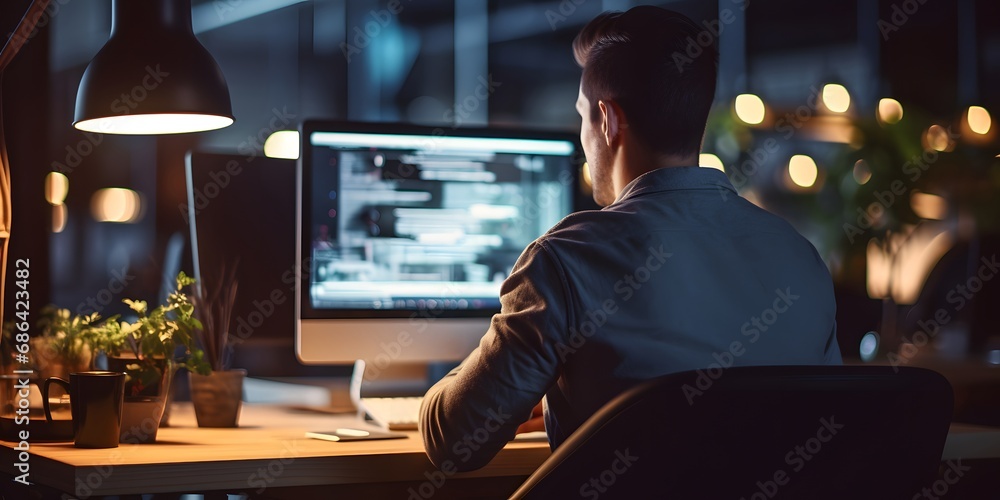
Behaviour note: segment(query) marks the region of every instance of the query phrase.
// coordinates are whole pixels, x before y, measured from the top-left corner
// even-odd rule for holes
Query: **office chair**
[[[939,374],[926,369],[882,366],[762,366],[681,372],[646,381],[611,400],[568,438],[511,497],[517,499],[582,498],[649,498],[761,500],[784,499],[909,499],[936,480],[954,403],[950,384]]]

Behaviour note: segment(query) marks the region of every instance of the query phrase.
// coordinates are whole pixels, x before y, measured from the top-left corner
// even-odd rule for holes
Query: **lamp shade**
[[[108,41],[86,68],[78,89],[74,125],[78,129],[91,132],[121,134],[163,134],[193,132],[223,128],[233,123],[230,96],[224,75],[216,62],[195,36],[192,28],[190,0],[113,0],[112,32]]]

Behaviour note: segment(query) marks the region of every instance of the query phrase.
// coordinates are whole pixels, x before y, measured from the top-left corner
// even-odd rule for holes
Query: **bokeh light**
[[[763,122],[765,115],[765,107],[761,98],[753,94],[741,94],[736,97],[734,107],[737,117],[742,121],[748,124],[755,125]]]
[[[949,135],[948,131],[943,127],[935,124],[931,126],[925,131],[923,139],[923,145],[926,150],[933,150],[941,152],[951,151],[954,146],[953,142]]]
[[[879,344],[879,336],[877,332],[871,331],[864,334],[859,344],[859,354],[862,361],[867,362],[873,361],[878,352]]]
[[[299,132],[292,130],[283,130],[272,133],[266,140],[264,144],[264,152],[265,156],[273,158],[292,159],[298,159],[299,155]]]
[[[105,188],[95,192],[91,200],[91,209],[93,217],[99,222],[135,223],[142,215],[142,201],[140,195],[131,189],[119,188]]]
[[[977,134],[984,135],[988,133],[991,127],[991,118],[989,113],[985,108],[978,106],[970,106],[968,109],[967,116],[968,124],[971,131]]]
[[[67,208],[65,204],[59,204],[52,207],[52,233],[61,233],[65,228],[68,216],[67,212],[68,212]]]
[[[851,99],[848,91],[843,85],[837,84],[826,84],[823,88],[822,95],[822,99],[825,106],[831,111],[839,113],[846,112],[849,108]]]
[[[941,220],[946,217],[948,209],[947,201],[943,197],[933,194],[914,191],[911,195],[911,207],[916,215],[924,219],[937,220]]]
[[[902,105],[897,100],[890,98],[884,98],[879,101],[877,113],[879,120],[884,123],[891,124],[897,123],[902,119],[904,114]]]
[[[68,177],[62,173],[58,172],[49,172],[45,179],[45,196],[48,203],[55,206],[63,204],[68,193],[69,183]]]
[[[856,162],[853,168],[853,176],[856,182],[860,185],[866,184],[872,178],[872,173],[869,166],[865,160],[861,159]]]
[[[818,176],[818,168],[814,160],[809,155],[795,155],[790,158],[788,165],[788,174],[794,184],[803,188],[811,188],[815,183]]]
[[[725,172],[724,164],[719,157],[713,154],[709,153],[703,153],[699,155],[699,165],[703,167],[710,168],[714,168],[719,170]]]

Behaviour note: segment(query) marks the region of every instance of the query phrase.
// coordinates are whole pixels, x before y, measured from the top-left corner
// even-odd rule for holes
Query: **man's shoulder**
[[[599,241],[606,241],[608,237],[622,234],[630,220],[628,215],[612,210],[587,210],[575,212],[562,219],[537,240],[542,245],[556,245],[575,242],[588,243]]]
[[[737,197],[717,202],[724,206],[714,210],[715,219],[707,221],[702,217],[692,217],[688,210],[662,209],[663,203],[654,198],[626,201],[598,210],[587,210],[575,212],[567,216],[535,241],[538,246],[546,249],[551,254],[599,256],[601,248],[608,247],[609,242],[644,241],[653,233],[661,234],[672,233],[671,239],[684,239],[684,233],[697,233],[714,232],[747,244],[751,241],[767,240],[767,245],[778,245],[818,258],[815,247],[785,219],[753,204],[742,198]]]
[[[735,220],[735,225],[747,232],[764,232],[768,234],[784,236],[787,242],[792,242],[803,247],[813,254],[817,254],[814,245],[804,236],[787,220],[780,216],[741,198],[744,206],[742,211],[743,217]]]

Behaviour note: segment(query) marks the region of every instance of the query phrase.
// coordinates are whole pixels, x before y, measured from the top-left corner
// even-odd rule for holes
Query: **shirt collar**
[[[737,194],[736,190],[724,173],[714,168],[692,166],[694,167],[667,167],[654,169],[639,176],[629,183],[622,191],[613,204],[644,194],[674,190],[725,189]]]

